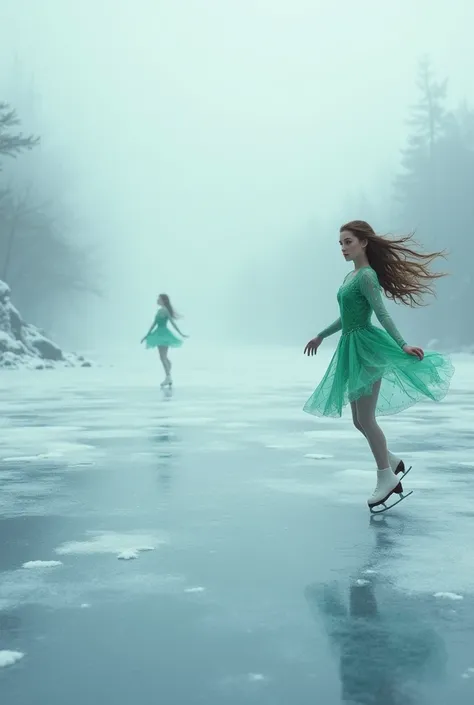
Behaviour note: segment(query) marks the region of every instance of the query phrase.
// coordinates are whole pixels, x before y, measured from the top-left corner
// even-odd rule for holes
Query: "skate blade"
[[[394,507],[412,494],[413,494],[413,490],[405,494],[403,493],[399,495],[399,499],[396,501],[388,505],[386,503],[393,493],[385,501],[379,504],[369,507],[371,514],[381,514]]]

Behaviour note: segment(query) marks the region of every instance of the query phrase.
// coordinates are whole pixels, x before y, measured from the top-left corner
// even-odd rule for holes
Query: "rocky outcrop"
[[[4,282],[0,280],[0,368],[23,368],[38,369],[53,368],[59,366],[90,367],[92,363],[73,353],[65,353],[54,343],[50,340],[34,325],[26,323],[11,302],[10,295],[10,287]]]

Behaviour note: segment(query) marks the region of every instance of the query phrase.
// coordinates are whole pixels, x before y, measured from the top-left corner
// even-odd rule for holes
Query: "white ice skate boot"
[[[370,508],[384,503],[399,485],[399,479],[390,467],[386,469],[377,471],[377,484],[375,490],[368,500],[368,504]]]
[[[165,380],[160,384],[161,388],[170,387],[172,386],[172,380],[170,375],[166,375]]]
[[[372,514],[382,513],[398,504],[413,493],[411,492],[405,493],[401,485],[400,477],[404,478],[408,473],[410,469],[403,474],[395,474],[391,468],[377,471],[377,484],[374,492],[368,500],[368,505]],[[398,495],[396,501],[386,504],[387,500],[394,494]]]

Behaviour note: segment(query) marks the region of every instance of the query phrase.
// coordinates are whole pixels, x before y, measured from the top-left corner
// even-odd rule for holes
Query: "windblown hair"
[[[161,298],[162,301],[164,306],[167,310],[169,314],[172,319],[176,319],[180,317],[179,315],[173,307],[170,301],[170,299],[168,295],[164,293],[161,293],[158,298]]]
[[[340,228],[340,232],[348,231],[361,241],[367,240],[366,253],[370,266],[375,270],[380,284],[388,298],[412,306],[423,306],[423,296],[427,294],[436,295],[432,285],[433,281],[447,275],[440,272],[431,272],[429,267],[432,262],[439,257],[446,259],[445,251],[428,253],[424,253],[416,249],[417,244],[413,239],[413,233],[397,238],[377,235],[373,229],[367,222],[360,220],[355,220],[345,224]]]

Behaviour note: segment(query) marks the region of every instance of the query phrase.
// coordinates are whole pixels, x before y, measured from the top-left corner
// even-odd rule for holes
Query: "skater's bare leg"
[[[368,440],[368,439],[360,422],[359,421],[357,413],[357,402],[350,402],[353,422],[354,427]],[[397,470],[402,462],[401,459],[389,450],[387,449],[388,456],[390,465],[393,471]],[[403,467],[402,465],[400,469]]]
[[[374,457],[377,467],[377,483],[373,495],[369,498],[368,503],[371,507],[386,501],[396,488],[400,491],[398,479],[390,465],[386,440],[384,435],[375,418],[375,412],[377,400],[380,389],[381,381],[377,381],[373,386],[371,394],[360,398],[356,402],[357,419],[368,442]]]
[[[171,364],[168,358],[168,346],[159,346],[158,350],[161,362],[163,366],[165,372],[166,378],[170,378]]]
[[[390,467],[386,438],[382,430],[376,421],[375,410],[381,383],[380,380],[373,385],[371,396],[362,397],[356,401],[357,420],[360,425],[362,432],[366,437],[376,462],[378,470],[383,470]]]

